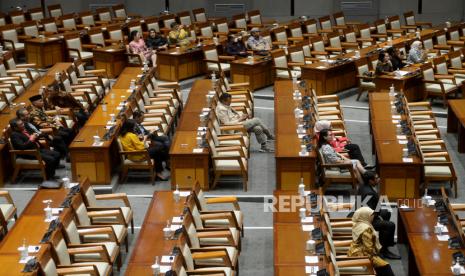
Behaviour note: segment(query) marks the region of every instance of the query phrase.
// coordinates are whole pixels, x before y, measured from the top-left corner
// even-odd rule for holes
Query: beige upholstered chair
[[[72,59],[79,59],[85,62],[92,62],[93,56],[93,54],[92,49],[96,47],[97,46],[93,45],[82,44],[81,39],[79,33],[72,33],[74,34],[69,34],[65,36],[66,47],[68,52],[69,57]]]
[[[63,12],[60,4],[54,4],[52,5],[48,5],[47,7],[50,17],[55,18],[61,17],[63,14]]]
[[[154,160],[152,160],[148,154],[147,150],[135,151],[124,151],[121,143],[118,136],[117,142],[122,166],[120,176],[120,183],[125,182],[128,176],[128,172],[130,169],[135,170],[145,170],[149,171],[149,173],[152,185],[156,184],[155,183]],[[128,157],[132,155],[138,155],[138,156],[142,155],[146,156],[142,160],[138,161],[131,161]]]
[[[300,78],[301,77],[301,73],[300,66],[289,67],[294,63],[289,64],[287,60],[286,52],[282,49],[278,49],[276,50],[271,51],[271,53],[273,60],[276,76],[277,78],[282,79],[290,79],[295,78],[293,77]]]
[[[236,59],[232,56],[227,56],[219,55],[217,51],[217,49],[215,45],[208,45],[203,47],[203,51],[208,72],[216,72],[214,73],[229,72],[230,70],[230,64],[227,62]]]
[[[366,58],[362,58],[356,61],[357,72],[358,86],[358,92],[357,101],[359,100],[364,91],[367,91],[368,93],[372,92],[376,90],[376,86],[374,82],[375,76],[374,77],[374,72],[370,66]],[[369,73],[373,74],[371,75],[373,76],[368,76]]]
[[[18,54],[23,53],[24,53],[25,47],[24,43],[23,43],[19,41],[19,37],[16,29],[16,25],[12,24],[8,25],[7,25],[0,27],[0,33],[2,38],[3,44],[6,50],[11,50],[16,58],[17,58]]]

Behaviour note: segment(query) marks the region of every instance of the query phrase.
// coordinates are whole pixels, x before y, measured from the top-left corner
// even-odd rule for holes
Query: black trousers
[[[389,220],[391,215],[387,210],[381,210],[381,212],[374,219],[372,224],[375,230],[379,232],[379,241],[383,248],[386,248],[395,244],[394,240],[395,230],[395,224]]]
[[[79,128],[83,127],[85,123],[88,119],[89,115],[84,112],[83,110],[81,110],[74,112],[77,122],[79,126]]]
[[[63,158],[67,156],[68,152],[68,147],[62,137],[63,136],[56,135],[54,136],[52,136],[51,144],[56,151],[60,154],[61,158]]]
[[[159,173],[163,171],[163,166],[162,162],[168,160],[165,152],[158,147],[155,146],[151,146],[148,150],[149,155],[155,162],[155,170],[158,174]]]
[[[46,179],[51,179],[54,175],[55,177],[55,172],[59,164],[60,160],[60,153],[57,152],[52,150],[44,149],[40,149],[40,153],[42,158],[45,163],[46,167]]]
[[[355,159],[360,161],[363,167],[367,165],[365,161],[359,146],[356,144],[348,144],[343,147],[348,151],[348,152],[350,159]]]
[[[376,274],[378,276],[394,276],[394,274],[390,265],[388,263],[388,265],[380,267],[375,268]]]
[[[60,127],[57,132],[56,136],[58,136],[62,138],[66,145],[69,145],[72,141],[74,138],[74,134],[75,136],[74,130],[69,128]]]

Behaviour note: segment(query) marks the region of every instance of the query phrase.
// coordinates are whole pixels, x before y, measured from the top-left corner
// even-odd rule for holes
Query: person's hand
[[[36,133],[33,134],[29,137],[31,137],[31,141],[36,141],[38,137],[38,134]]]

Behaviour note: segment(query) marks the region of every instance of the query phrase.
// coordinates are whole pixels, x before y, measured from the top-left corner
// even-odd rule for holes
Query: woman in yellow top
[[[181,46],[186,46],[190,44],[190,42],[188,38],[189,33],[185,30],[183,25],[179,25],[178,23],[174,22],[170,24],[171,30],[169,33],[169,40],[170,44],[175,44]]]
[[[145,144],[147,136],[144,136],[142,142],[134,131],[136,124],[134,120],[128,119],[122,125],[120,132],[120,140],[122,147],[124,151],[136,151],[147,150],[149,155],[151,159],[153,159],[155,164],[156,180],[165,181],[168,179],[164,178],[162,174],[163,168],[162,164],[164,160],[163,155],[158,152],[157,148],[154,147],[146,149]],[[128,159],[136,162],[145,160],[145,155],[129,155]]]
[[[353,223],[352,232],[353,241],[352,242],[347,255],[350,257],[352,256],[361,257],[367,257],[371,260],[376,272],[376,275],[387,276],[393,276],[394,274],[389,263],[384,260],[378,255],[381,248],[379,241],[378,235],[372,225],[372,223],[374,216],[374,211],[368,207],[360,207],[354,214],[352,218]]]

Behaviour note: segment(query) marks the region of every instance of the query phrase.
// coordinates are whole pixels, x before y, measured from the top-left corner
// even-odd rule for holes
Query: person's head
[[[421,50],[423,47],[422,42],[417,40],[418,41],[414,41],[411,45],[411,48],[417,50]]]
[[[179,28],[179,24],[177,22],[173,22],[170,24],[170,28],[173,30],[178,30]]]
[[[35,95],[29,98],[29,99],[32,105],[37,108],[42,108],[44,107],[44,103],[43,99],[41,95]]]
[[[220,95],[219,99],[222,104],[229,106],[231,103],[232,96],[228,93],[222,93],[224,94]]]
[[[134,120],[130,119],[126,120],[125,120],[121,127],[120,134],[123,138],[127,133],[134,133],[134,131],[136,124]]]
[[[326,120],[320,120],[315,123],[314,129],[314,133],[317,134],[321,131],[325,129],[330,129],[331,127],[331,122]]]
[[[385,53],[384,51],[380,53],[378,58],[379,62],[384,63],[388,62],[390,60],[390,56],[386,51]]]
[[[333,138],[332,135],[332,133],[330,129],[322,129],[319,134],[318,142],[318,146],[320,147],[326,144],[329,144],[330,140],[331,142]]]
[[[17,131],[22,132],[24,129],[24,123],[21,119],[15,118],[9,121],[10,126],[13,131]]]
[[[29,113],[27,109],[25,108],[21,108],[16,111],[16,117],[21,120],[24,121],[29,121]]]
[[[132,32],[131,30],[130,37],[130,41],[137,41],[141,38],[141,34],[138,32],[140,31],[134,30]]]
[[[140,111],[134,111],[133,114],[133,119],[139,124],[141,124],[143,122],[144,118],[144,112]]]
[[[149,35],[151,38],[155,38],[157,34],[155,28],[154,30],[153,28],[149,30]]]
[[[370,171],[367,170],[363,175],[364,181],[366,185],[370,185],[370,186],[374,187],[378,185],[380,181],[380,179],[376,172]]]
[[[255,38],[259,38],[260,34],[260,32],[258,28],[252,28],[251,31],[251,35]]]
[[[398,49],[394,47],[391,47],[387,49],[386,52],[392,57],[397,56],[398,54]]]
[[[229,43],[236,42],[237,42],[236,37],[233,35],[228,35],[228,41]]]
[[[369,207],[362,207],[358,209],[357,209],[354,214],[352,218],[352,220],[355,224],[362,223],[367,224],[371,224],[373,220],[374,216],[374,210],[373,210]]]

